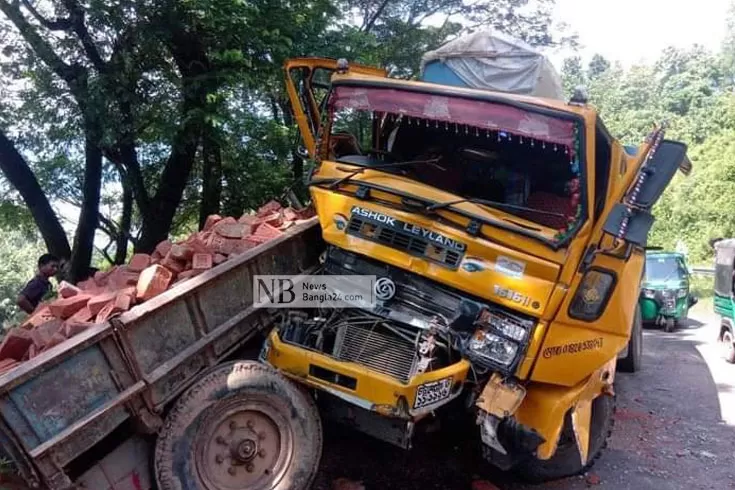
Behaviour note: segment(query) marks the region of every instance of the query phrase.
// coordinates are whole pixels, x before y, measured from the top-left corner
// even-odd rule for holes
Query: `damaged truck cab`
[[[311,57],[287,62],[287,89],[310,161],[310,190],[327,247],[322,257],[321,274],[375,276],[375,307],[284,312],[263,348],[261,359],[316,393],[322,415],[346,422],[371,435],[407,449],[425,421],[462,414],[488,461],[503,469],[516,468],[531,480],[547,480],[577,473],[586,468],[604,446],[614,409],[615,369],[637,370],[641,358],[641,331],[637,304],[645,258],[646,237],[653,221],[651,208],[678,169],[690,172],[685,145],[664,139],[664,127],[657,127],[633,155],[608,133],[595,110],[580,98],[570,102],[424,82],[390,79],[383,70]]]

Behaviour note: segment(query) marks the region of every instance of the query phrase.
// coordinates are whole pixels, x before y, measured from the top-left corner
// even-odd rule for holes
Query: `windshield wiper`
[[[333,182],[328,187],[329,189],[333,189],[337,187],[354,176],[367,170],[379,170],[389,168],[414,165],[423,164],[435,165],[441,169],[446,170],[437,165],[439,158],[434,159],[419,160],[395,162],[371,166],[361,167],[355,170]],[[338,170],[348,171],[346,169],[337,167]]]
[[[434,204],[426,207],[424,211],[431,212],[449,207],[459,203],[468,202],[510,210],[525,211],[552,216],[567,218],[564,214],[554,212],[544,211],[528,207],[515,205],[496,201],[486,200],[478,198],[465,198],[461,199]]]

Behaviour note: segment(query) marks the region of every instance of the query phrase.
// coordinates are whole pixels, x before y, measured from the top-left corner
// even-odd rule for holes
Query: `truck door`
[[[321,121],[321,115],[331,84],[332,74],[338,70],[338,60],[325,58],[295,58],[286,61],[284,68],[286,73],[286,87],[296,122],[298,126],[307,151],[310,157],[315,158],[316,141]],[[387,71],[384,69],[356,64],[349,64],[349,72],[358,74],[382,77],[387,77]]]

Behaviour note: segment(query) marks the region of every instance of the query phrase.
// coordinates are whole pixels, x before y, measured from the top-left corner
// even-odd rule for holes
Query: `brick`
[[[283,231],[284,231],[291,227],[295,225],[295,222],[293,221],[284,221],[282,225],[278,227],[278,230]]]
[[[282,214],[285,221],[294,221],[299,217],[293,209],[289,207],[284,209]]]
[[[132,302],[131,296],[126,294],[118,294],[114,303],[114,310],[122,312],[129,310],[131,306]]]
[[[91,321],[94,315],[86,305],[85,307],[81,309],[76,313],[69,318],[68,321],[75,322],[86,322]]]
[[[20,362],[10,359],[5,359],[7,360],[0,361],[0,374],[4,374],[18,366]]]
[[[115,313],[115,309],[116,305],[115,301],[111,301],[104,306],[97,314],[95,318],[95,324],[99,324],[103,323]]]
[[[170,250],[172,246],[172,242],[169,240],[164,240],[157,245],[155,251],[160,257],[165,257],[168,253]]]
[[[150,266],[151,260],[151,256],[147,254],[139,253],[133,255],[129,263],[128,264],[128,268],[130,271],[139,272]]]
[[[186,245],[192,250],[194,254],[206,254],[210,253],[206,243],[206,238],[202,238],[199,236],[195,235],[186,241]]]
[[[135,286],[131,286],[123,289],[118,292],[118,295],[127,295],[130,299],[130,304],[131,306],[135,304],[137,287]]]
[[[213,229],[216,224],[222,220],[222,217],[218,215],[211,215],[206,218],[204,227],[203,228],[204,231],[208,231]]]
[[[29,329],[34,328],[45,323],[54,319],[55,318],[48,305],[39,305],[34,312],[21,326],[22,328]]]
[[[140,272],[131,270],[126,266],[121,266],[114,273],[109,276],[108,281],[108,288],[112,290],[118,290],[129,286],[136,285],[140,274]]]
[[[22,359],[32,342],[31,336],[28,330],[18,328],[14,328],[8,331],[0,347],[0,360],[5,359],[13,359],[18,361]]]
[[[204,270],[200,270],[193,269],[185,271],[178,275],[179,282],[196,276],[204,272]]]
[[[99,289],[94,279],[88,279],[78,283],[77,286],[80,289],[86,292],[87,291],[91,291],[93,292]]]
[[[234,223],[225,223],[224,221],[215,226],[214,232],[225,238],[234,239],[241,239],[245,235],[246,230],[250,231],[250,225],[245,224],[236,222]]]
[[[94,276],[94,281],[97,286],[101,286],[103,287],[107,285],[109,276],[117,270],[118,266],[114,266],[106,271],[97,271]]]
[[[193,254],[193,250],[185,245],[181,244],[173,244],[169,252],[166,256],[167,258],[170,257],[177,260],[184,261],[189,260]]]
[[[260,222],[260,218],[255,215],[245,214],[238,219],[238,223],[249,225],[252,233],[252,228],[253,228],[255,224]]]
[[[272,200],[267,203],[259,208],[256,213],[259,217],[266,216],[275,212],[279,212],[282,208],[282,206],[276,200]]]
[[[34,345],[36,344],[31,344],[28,349],[25,356],[25,360],[29,360],[37,356],[41,351]]]
[[[66,339],[71,338],[85,331],[94,324],[90,322],[78,322],[66,321],[62,327],[61,332]]]
[[[111,291],[97,295],[88,300],[87,306],[92,315],[97,315],[101,309],[102,309],[109,303],[113,302],[117,294],[115,291]]]
[[[227,256],[218,253],[213,256],[213,263],[214,265],[218,265],[226,261],[227,260]]]
[[[269,225],[277,228],[283,224],[283,218],[281,213],[273,213],[262,218],[262,222],[269,224]]]
[[[67,298],[77,295],[77,294],[81,293],[81,289],[76,286],[65,281],[61,281],[58,289],[60,297]]]
[[[192,262],[192,269],[197,270],[205,270],[213,268],[213,255],[206,253],[197,253],[193,255]]]
[[[243,241],[250,244],[254,247],[264,243],[268,241],[268,239],[264,237],[257,235],[251,235],[253,236],[246,237]]]
[[[254,235],[255,236],[264,238],[268,240],[281,236],[282,232],[278,230],[278,229],[267,223],[262,223],[257,229]]]
[[[185,269],[185,262],[178,260],[174,258],[169,255],[161,261],[160,265],[166,268],[176,274],[183,272]]]
[[[81,294],[72,297],[59,299],[51,303],[49,306],[51,313],[57,318],[66,319],[72,316],[81,309],[85,307],[92,296],[88,294]]]
[[[62,329],[63,320],[55,319],[31,330],[30,335],[33,345],[39,350],[45,349],[51,340],[54,334],[58,333]]]
[[[239,255],[253,248],[257,245],[249,241],[241,240],[232,248],[231,255]]]
[[[165,291],[171,283],[173,278],[172,272],[160,265],[154,265],[144,270],[141,275],[137,285],[136,296],[138,300],[147,300]]]
[[[50,341],[47,345],[46,350],[50,349],[66,341],[66,337],[61,333],[57,333],[52,336],[52,337]]]

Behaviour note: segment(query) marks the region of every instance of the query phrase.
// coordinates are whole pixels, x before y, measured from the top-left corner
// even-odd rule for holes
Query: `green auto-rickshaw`
[[[680,321],[687,318],[689,308],[698,301],[690,292],[690,276],[684,255],[676,252],[654,251],[647,251],[645,269],[639,301],[643,324],[662,326],[666,332],[672,332]]]
[[[721,322],[718,339],[723,349],[724,356],[730,363],[735,363],[735,302],[733,294],[733,268],[735,260],[735,239],[718,240],[714,245],[715,249],[715,268],[714,307],[715,313],[721,316]]]

